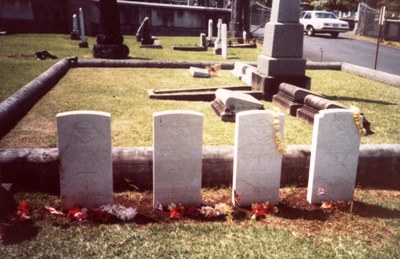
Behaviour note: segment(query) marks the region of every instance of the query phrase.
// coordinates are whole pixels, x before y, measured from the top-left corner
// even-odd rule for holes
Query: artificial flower
[[[251,218],[252,220],[256,220],[258,217],[262,217],[266,215],[267,214],[274,214],[278,212],[278,208],[268,202],[264,202],[266,203],[258,204],[259,203],[252,204],[252,210],[251,214],[252,214]]]
[[[16,214],[18,215],[18,219],[21,221],[25,221],[31,219],[30,215],[29,217],[30,212],[29,209],[30,203],[25,201],[23,201],[18,205]]]
[[[170,211],[170,218],[173,219],[181,219],[183,217],[184,213],[184,208],[181,204],[177,204],[171,203],[168,207],[168,208]]]
[[[103,205],[96,209],[102,212],[105,212],[110,215],[114,216],[119,219],[124,221],[128,221],[134,218],[137,214],[137,210],[131,207],[127,208],[121,205],[116,204],[114,205]],[[109,218],[105,213],[102,213],[100,218],[106,222],[110,220],[110,216]]]
[[[64,213],[58,210],[57,210],[54,208],[47,205],[45,205],[45,209],[48,211],[52,214],[58,216],[63,216],[64,214]]]

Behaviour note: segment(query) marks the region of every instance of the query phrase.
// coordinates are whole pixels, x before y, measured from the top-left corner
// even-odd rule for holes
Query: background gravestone
[[[113,199],[113,190],[111,140],[111,120],[110,113],[90,111],[75,111],[57,114],[58,145],[58,149],[60,160],[60,187],[62,208],[65,210],[76,206],[90,208],[112,203]]]
[[[268,101],[272,101],[272,96],[276,94],[279,89],[279,85],[283,82],[289,83],[303,88],[310,89],[310,78],[305,76],[306,60],[302,57],[303,53],[303,25],[299,23],[300,4],[300,0],[273,0],[270,20],[265,27],[263,49],[262,54],[258,57],[257,68],[257,72],[252,75],[252,85],[255,90],[261,90],[264,94],[264,99]]]
[[[310,164],[310,170],[307,196],[307,200],[311,203],[319,203],[323,201],[352,201],[353,199],[359,154],[360,142],[361,137],[355,124],[353,116],[353,112],[347,109],[330,109],[328,110],[322,110],[315,115],[314,122],[312,141]]]
[[[227,26],[226,24],[222,24],[221,27],[221,54],[223,58],[227,59],[228,38],[227,37]]]
[[[186,111],[166,111],[154,113],[153,118],[154,133],[153,142],[154,147],[153,160],[153,204],[155,207],[158,203],[164,206],[170,205],[170,203],[199,206],[201,202],[202,157],[202,134],[203,118],[202,113]]]
[[[242,36],[242,32],[245,31],[249,31],[250,27],[249,19],[250,9],[249,11],[250,4],[250,0],[232,0],[231,3],[232,8],[231,15],[231,20],[229,24],[229,37],[237,38],[241,38]]]
[[[99,0],[100,20],[100,34],[98,34],[96,40],[97,44],[94,45],[93,50],[93,54],[95,58],[116,59],[124,59],[128,57],[129,53],[129,48],[123,44],[123,37],[120,32],[120,19],[117,2],[116,0]]]
[[[272,111],[247,111],[236,114],[235,144],[234,155],[233,184],[232,199],[234,201],[235,192],[240,198],[240,206],[249,206],[253,203],[263,203],[267,201],[273,204],[278,204],[279,200],[279,194],[282,156],[276,147],[274,135],[273,121],[274,117]],[[280,132],[283,137],[284,114],[279,113],[280,123]]]

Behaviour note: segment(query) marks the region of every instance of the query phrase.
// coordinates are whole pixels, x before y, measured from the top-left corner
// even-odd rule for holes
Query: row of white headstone
[[[76,111],[57,114],[58,145],[60,161],[60,180],[62,207],[66,209],[76,206],[93,207],[112,203],[113,183],[112,174],[111,118],[109,113],[89,111]],[[184,205],[201,205],[202,169],[202,140],[203,114],[196,112],[178,110],[153,113],[153,200],[154,206],[166,206],[171,203],[180,203]],[[279,120],[279,131],[283,137],[285,115],[268,110],[262,110],[241,112],[236,115],[232,202],[240,198],[240,205],[247,206],[253,203],[269,202],[276,205],[279,201],[279,193],[281,173],[282,155],[276,148],[274,124]],[[353,198],[360,142],[360,135],[353,119],[352,111],[344,109],[321,110],[316,116],[314,124],[307,200],[311,203],[319,203],[326,200],[339,201],[351,201]]]

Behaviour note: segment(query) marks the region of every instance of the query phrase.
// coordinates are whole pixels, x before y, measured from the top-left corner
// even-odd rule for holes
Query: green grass
[[[229,71],[221,71],[219,75],[210,79],[204,79],[192,78],[187,69],[101,68],[80,68],[70,70],[68,74],[45,96],[38,103],[16,127],[0,141],[0,146],[7,147],[56,147],[56,134],[55,115],[60,112],[75,110],[96,110],[110,112],[112,116],[112,139],[114,147],[141,146],[152,146],[152,114],[158,111],[179,109],[196,111],[204,113],[203,141],[204,145],[233,145],[234,135],[234,124],[221,122],[211,109],[209,102],[168,101],[148,99],[147,89],[186,88],[231,85],[243,85],[241,81],[233,77]],[[307,74],[312,77],[312,89],[348,106],[353,105],[358,106],[372,124],[372,130],[376,133],[362,138],[362,143],[400,143],[400,130],[396,126],[399,122],[399,117],[395,116],[400,102],[400,89],[346,73],[335,71],[308,71]],[[295,117],[286,116],[286,144],[310,144],[312,128]],[[266,109],[272,108],[272,104],[268,102],[263,102]]]

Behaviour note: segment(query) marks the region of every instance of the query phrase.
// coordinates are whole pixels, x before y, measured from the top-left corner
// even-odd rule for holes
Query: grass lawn
[[[281,200],[278,213],[257,221],[250,221],[247,216],[236,216],[232,223],[191,219],[185,219],[178,221],[157,219],[150,211],[144,209],[151,200],[151,194],[147,192],[127,192],[114,194],[114,198],[126,205],[137,207],[142,218],[149,218],[147,221],[134,220],[127,223],[99,224],[91,222],[73,222],[50,215],[43,208],[44,204],[60,207],[60,197],[44,193],[17,193],[14,198],[19,202],[25,200],[31,203],[32,222],[16,226],[9,238],[1,241],[0,258],[51,258],[55,257],[78,258],[130,257],[145,258],[197,258],[212,257],[233,258],[237,257],[254,258],[400,258],[400,190],[356,189],[354,209],[352,213],[340,210],[327,213],[318,208],[300,207],[295,201],[305,202],[305,189],[294,187],[281,188]],[[217,76],[210,79],[193,79],[187,69],[80,68],[71,70],[27,115],[10,133],[0,140],[0,147],[56,147],[55,115],[59,112],[86,109],[106,111],[112,114],[112,136],[113,146],[152,146],[152,114],[157,111],[179,109],[199,111],[204,114],[203,143],[207,145],[233,145],[234,123],[222,123],[214,114],[208,102],[187,102],[152,100],[147,98],[147,89],[180,88],[231,85],[242,85],[243,83],[231,75],[229,71],[223,71]],[[358,106],[372,124],[373,135],[361,138],[363,143],[400,143],[398,107],[400,103],[400,89],[349,74],[336,71],[307,71],[307,75],[312,77],[312,90],[344,104]],[[79,49],[76,41],[69,40],[69,35],[13,35],[0,37],[0,102],[57,61],[35,61],[33,56],[36,51],[47,50],[58,57],[77,56],[81,58],[91,58],[90,49]],[[194,60],[223,62],[222,57],[212,55],[211,49],[206,52],[182,52],[172,51],[172,45],[193,45],[198,43],[198,37],[160,37],[164,50],[140,49],[133,36],[125,38],[133,59],[168,60]],[[286,116],[286,143],[291,144],[311,144],[311,128],[294,117]],[[203,189],[203,203],[211,205],[221,201],[229,203],[230,188]],[[229,61],[255,61],[261,50],[260,46],[256,49],[229,49]],[[271,108],[271,103],[263,102],[266,109]],[[93,47],[94,39],[89,37],[89,44]]]

